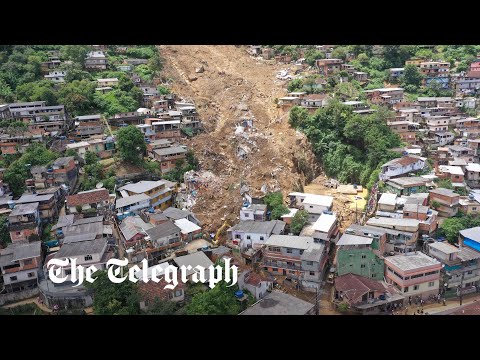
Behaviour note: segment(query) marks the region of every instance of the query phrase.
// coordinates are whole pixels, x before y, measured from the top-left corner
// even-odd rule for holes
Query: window
[[[375,272],[374,274],[373,272],[371,275],[372,278],[375,278],[376,276]]]
[[[252,236],[248,235],[246,236],[247,240],[250,240],[252,238],[250,237]]]
[[[84,257],[85,262],[86,261],[89,261],[93,259],[94,258],[90,255],[88,255]]]
[[[27,259],[25,260],[24,261],[24,265],[29,265],[33,263],[33,260],[31,259]]]
[[[304,252],[304,250],[299,250],[300,255],[302,255]]]
[[[473,272],[474,271],[469,271],[468,270],[467,275],[471,275]]]
[[[236,234],[235,237],[235,239],[241,239],[241,235],[240,234]]]
[[[313,206],[311,205],[308,207],[311,209],[313,209]]]
[[[433,275],[438,273],[438,271],[433,271],[425,273],[425,276]],[[413,279],[413,276],[412,277]]]
[[[423,274],[419,274],[415,275],[412,275],[411,278],[413,279],[417,278],[422,277],[425,275]]]
[[[183,295],[183,291],[181,290],[176,290],[174,295],[175,297],[179,297]]]
[[[260,240],[264,240],[264,236],[260,236]]]
[[[21,235],[21,231],[17,231],[16,234],[16,235],[20,236],[18,235]]]
[[[287,248],[286,251],[286,252],[291,254],[292,253],[292,249],[291,248]]]
[[[250,214],[248,213],[244,213],[244,216],[248,218]]]
[[[414,285],[414,290],[418,290],[419,289],[419,285]]]
[[[11,276],[10,279],[12,281],[16,281],[17,280],[17,276]]]
[[[169,239],[169,244],[172,244],[178,241],[178,239],[176,238],[171,238],[173,239]]]
[[[361,268],[365,268],[367,266],[365,264],[361,264]]]
[[[428,285],[429,287],[433,287],[434,286],[434,282],[429,282]]]
[[[477,209],[477,207],[472,207],[472,211],[476,211]]]
[[[281,247],[269,247],[269,250],[273,252],[279,252],[281,251],[280,248]]]
[[[308,261],[305,263],[309,266],[312,266],[313,265],[313,261]]]
[[[29,272],[28,275],[29,278],[35,277],[35,273],[33,272]]]
[[[403,293],[407,293],[409,289],[409,287],[405,287],[403,291],[405,292]]]
[[[315,272],[314,271],[310,271],[309,273],[311,276],[315,276]]]
[[[366,257],[366,255],[364,253],[362,256],[362,259],[365,259]]]

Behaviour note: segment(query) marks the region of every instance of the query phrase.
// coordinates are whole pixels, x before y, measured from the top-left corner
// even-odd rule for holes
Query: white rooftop
[[[329,215],[331,214],[325,214],[323,213],[317,220],[313,225],[313,229],[316,231],[325,232],[323,233],[328,233],[336,221],[336,216],[335,214]]]
[[[446,254],[456,253],[460,252],[460,249],[448,243],[444,242],[435,242],[427,245],[430,247],[436,249]]]
[[[291,217],[295,216],[295,215],[299,210],[295,208],[289,208],[289,213],[286,214],[281,216],[283,218]]]
[[[333,203],[333,197],[329,196],[320,195],[312,194],[307,194],[307,195],[304,200],[303,203],[322,206],[331,207]]]
[[[360,236],[349,234],[344,234],[338,241],[336,245],[338,246],[353,245],[369,245],[373,242],[373,238],[370,237]]]
[[[480,164],[476,163],[468,163],[467,167],[466,165],[466,169],[467,171],[476,172],[480,172]]]
[[[440,165],[439,168],[442,172],[446,172],[455,175],[461,175],[463,176],[464,174],[461,168],[462,167],[456,166]]]
[[[384,193],[383,193],[380,198],[378,202],[378,204],[392,205],[396,205],[396,200],[397,196],[396,194]]]
[[[417,253],[412,253],[387,257],[386,256],[385,261],[386,265],[391,264],[403,271],[419,270],[423,268],[440,264],[439,261],[420,252],[415,252]]]
[[[199,230],[202,228],[185,218],[182,219],[179,219],[174,221],[175,225],[177,226],[181,229],[181,233],[186,234],[188,234]]]
[[[72,149],[84,147],[88,147],[90,144],[87,142],[80,142],[76,143],[71,143],[66,145],[67,150],[68,149]]]

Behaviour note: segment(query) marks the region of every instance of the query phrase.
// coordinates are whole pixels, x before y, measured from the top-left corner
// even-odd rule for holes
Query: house
[[[341,59],[318,59],[314,62],[318,70],[321,75],[328,76],[336,73],[340,71],[341,71],[341,65],[343,64],[343,60]]]
[[[386,187],[386,191],[399,195],[408,195],[416,193],[422,193],[427,191],[427,183],[429,183],[429,180],[422,177],[400,177],[398,178],[394,178],[390,179],[385,183]]]
[[[21,204],[16,205],[8,217],[8,228],[11,240],[13,243],[22,241],[25,242],[35,240],[39,240],[41,233],[41,221],[39,211],[39,205],[38,201],[33,203]]]
[[[75,157],[60,157],[55,160],[52,165],[54,184],[56,186],[65,185],[72,189],[75,187],[77,181],[78,175],[78,168],[75,162]]]
[[[248,220],[257,221],[266,221],[267,219],[267,205],[263,204],[252,204],[248,203],[248,206],[242,207],[240,211],[240,221],[250,221]],[[282,219],[283,221],[283,216]]]
[[[183,219],[185,219],[195,224],[200,226],[202,224],[201,223],[195,215],[191,212],[172,207],[168,207],[170,208],[165,209],[161,214],[167,218],[165,219],[169,219],[173,221]]]
[[[156,257],[163,254],[165,250],[177,248],[182,244],[180,235],[181,229],[171,221],[166,221],[152,228],[146,230],[147,236],[145,239],[151,243],[150,248],[146,250],[151,254],[152,257]]]
[[[456,91],[461,92],[468,92],[477,91],[480,87],[480,71],[470,71],[464,74],[461,74],[456,78],[452,81],[455,83],[455,87]]]
[[[81,142],[75,143],[71,143],[66,145],[66,149],[67,151],[71,149],[75,151],[81,158],[85,158],[85,155],[90,145],[88,142],[82,141]]]
[[[440,88],[449,89],[449,78],[450,62],[427,61],[429,62],[421,62],[419,66],[420,70],[424,77],[422,81],[422,85],[427,87],[431,87],[433,83],[438,84],[442,87]]]
[[[416,245],[419,233],[420,220],[412,219],[381,217],[377,218],[370,218],[366,223],[366,225],[377,228],[383,228],[387,234],[387,240],[385,248],[386,252],[404,253],[411,252],[416,250]]]
[[[315,312],[315,305],[311,303],[285,293],[273,290],[273,291],[251,306],[244,311],[239,314],[241,315],[313,315]]]
[[[301,99],[300,105],[305,108],[314,110],[319,108],[321,107],[325,107],[327,106],[329,101],[330,101],[330,97],[326,94],[309,94],[311,95],[307,95]]]
[[[162,148],[153,150],[154,155],[154,159],[160,162],[160,169],[162,174],[167,173],[174,169],[175,169],[177,161],[185,161],[187,151],[184,147],[180,146],[172,146],[174,147]]]
[[[282,220],[283,221],[287,224],[290,225],[293,218],[298,211],[298,209],[294,208],[287,208],[289,209],[289,213],[286,214],[281,216]]]
[[[106,57],[103,51],[92,51],[87,54],[87,56],[85,60],[85,69],[90,70],[98,71],[99,70],[106,70],[108,62]]]
[[[132,212],[136,211],[137,212],[143,209],[150,207],[150,203],[151,199],[148,195],[142,193],[116,199],[116,208],[117,214],[122,214],[128,212]]]
[[[4,249],[0,250],[0,268],[3,279],[3,284],[1,284],[1,292],[12,293],[37,287],[38,270],[41,265],[41,242],[39,241],[28,243],[14,243],[10,244]]]
[[[420,221],[419,228],[419,232],[422,234],[431,234],[437,229],[438,223],[437,218],[438,212],[429,208],[430,207],[419,204],[407,203],[403,206],[403,219],[415,219]]]
[[[401,294],[382,282],[371,279],[367,277],[352,273],[348,273],[335,278],[334,286],[335,291],[334,296],[334,303],[346,303],[351,310],[366,315],[378,313],[384,313],[392,309],[394,305],[403,305],[404,298]]]
[[[263,254],[262,266],[267,271],[274,274],[285,275],[296,280],[304,290],[310,291],[314,291],[320,287],[324,272],[326,263],[328,257],[325,245],[315,241],[312,237],[285,235],[272,235],[265,243]]]
[[[65,77],[67,74],[67,72],[65,71],[55,70],[53,71],[49,71],[47,75],[44,76],[44,78],[51,81],[55,83],[61,83],[65,82]]]
[[[380,180],[385,181],[391,178],[403,175],[408,173],[417,171],[421,170],[425,167],[426,159],[421,157],[411,155],[407,155],[400,158],[394,159],[382,165],[382,169],[379,176]]]
[[[389,70],[389,74],[390,80],[397,80],[404,75],[404,68],[390,68]]]
[[[66,207],[67,213],[73,214],[78,213],[77,209],[81,208],[82,213],[84,211],[102,213],[104,212],[109,204],[109,193],[107,189],[103,188],[80,192],[74,195],[66,196]],[[93,209],[95,210],[88,210]]]
[[[124,242],[124,246],[126,249],[142,241],[146,236],[146,230],[150,229],[154,227],[154,225],[147,223],[140,218],[142,217],[138,216],[129,216],[124,219],[121,223],[119,228],[123,237]]]
[[[97,83],[99,87],[110,87],[117,86],[119,82],[118,78],[106,78],[102,79],[97,79]]]
[[[466,181],[467,185],[471,188],[479,188],[480,186],[480,164],[478,163],[468,163],[466,167],[465,168],[465,173]]]
[[[476,71],[480,72],[480,59],[474,59],[470,64],[470,71],[472,72],[476,72]]]
[[[118,189],[123,197],[127,196],[131,196],[137,194],[144,194],[149,196],[151,200],[150,201],[151,206],[154,208],[166,209],[172,205],[172,197],[173,191],[168,185],[167,187],[167,182],[163,180],[157,181],[142,181],[125,185]],[[122,194],[122,191],[124,191],[126,196]]]
[[[10,155],[17,154],[18,152],[18,148],[19,144],[15,142],[1,142],[0,145],[0,150],[2,155]]]
[[[411,252],[413,253],[391,256],[385,258],[385,275],[387,283],[392,284],[400,290],[405,297],[416,296],[426,299],[431,295],[437,295],[439,291],[440,279],[440,272],[442,265],[439,261],[420,252]]]
[[[315,222],[320,216],[324,211],[331,211],[333,204],[333,197],[329,196],[295,192],[291,192],[293,193],[289,193],[290,203],[290,207],[296,207],[300,209],[302,208],[309,213],[309,222]]]
[[[480,193],[474,192],[476,191],[471,191],[471,193],[467,196],[460,196],[459,203],[460,204],[459,209],[462,213],[469,215],[469,214],[474,215],[480,214]]]
[[[179,227],[180,229],[180,237],[182,241],[187,242],[191,241],[197,238],[202,237],[202,231],[201,227],[190,221],[184,218],[183,219],[179,219],[174,221],[175,225]]]
[[[369,90],[365,90],[364,92],[369,100],[374,104],[392,105],[399,102],[403,101],[404,93],[404,88],[379,88],[377,89]]]
[[[452,294],[459,295],[458,291],[461,287],[465,293],[472,291],[476,291],[476,287],[480,284],[480,270],[478,260],[480,257],[480,252],[472,248],[465,246],[459,248],[446,242],[435,242],[427,245],[429,255],[435,258],[444,265],[441,272],[443,283],[443,288],[447,295]]]
[[[464,176],[464,172],[460,166],[439,165],[438,167],[439,173],[437,174],[439,178],[445,179],[450,179],[452,183],[453,186],[459,186],[463,187]]]
[[[32,123],[36,123],[49,122],[59,121],[64,122],[66,119],[65,109],[64,105],[58,105],[46,106],[46,101],[38,101],[40,102],[22,103],[15,103],[9,105],[9,109],[12,117],[16,119],[20,119],[28,121]]]
[[[165,268],[170,264],[166,263],[163,263],[155,265],[157,277],[162,279],[158,283],[152,280],[152,272],[153,266],[147,269],[148,274],[147,276],[148,282],[141,281],[143,278],[143,271],[137,275],[138,283],[138,289],[140,300],[140,310],[148,310],[157,300],[164,301],[183,302],[185,299],[185,288],[186,286],[183,282],[179,281],[175,289],[169,289],[165,287],[169,284],[164,280]]]
[[[206,270],[205,273],[205,279],[208,281],[211,275],[209,268],[214,265],[212,261],[207,257],[203,251],[198,251],[196,252],[182,256],[177,256],[172,259],[173,263],[179,268],[183,266],[188,267],[190,265],[191,269],[186,271],[186,276],[188,280],[191,280],[193,274],[199,271],[195,268],[198,266],[202,267]]]
[[[378,201],[378,211],[393,212],[395,211],[396,207],[396,202],[397,194],[385,193],[383,193]]]
[[[227,229],[227,237],[233,245],[239,245],[242,252],[243,252],[250,248],[258,249],[259,248],[266,243],[267,239],[273,234],[282,234],[286,224],[282,221],[277,220],[260,222],[261,221],[246,221],[241,221],[237,224]]]
[[[300,105],[301,104],[301,100],[299,97],[291,96],[285,96],[287,97],[282,97],[278,99],[278,103],[283,110],[287,110],[296,105]]]
[[[238,285],[241,290],[247,290],[254,296],[256,300],[259,300],[266,296],[273,288],[274,278],[248,270],[241,272],[238,276]]]
[[[51,231],[51,235],[56,235],[54,234],[59,232],[57,231],[63,232],[63,228],[69,226],[73,225],[74,221],[74,214],[69,214],[71,215],[60,215],[56,224],[52,226]]]
[[[443,146],[449,144],[450,144],[454,141],[455,137],[455,135],[448,131],[438,131],[434,133],[434,137],[435,143],[439,145],[439,146]]]
[[[367,82],[369,80],[368,77],[368,73],[364,72],[354,71],[353,74],[353,79],[361,83]]]
[[[382,244],[379,236],[360,236],[346,233],[337,241],[336,266],[338,275],[343,275],[349,273],[365,276],[371,279],[378,280],[382,280],[384,271],[383,253],[385,252],[385,243]]]
[[[154,150],[159,149],[167,148],[172,147],[173,143],[167,139],[161,139],[157,140],[154,140],[147,143],[147,155],[151,158],[153,159],[155,155],[153,152]],[[142,128],[140,129],[145,135],[145,137],[153,136],[156,135],[152,132],[150,133],[147,131],[149,130],[143,131]],[[148,125],[147,124],[147,128],[152,126]]]
[[[387,125],[392,131],[400,136],[401,140],[410,144],[416,144],[416,132],[419,125],[410,121],[397,121],[395,122],[388,122]]]
[[[322,213],[318,219],[313,223],[312,228],[313,232],[311,236],[313,236],[314,240],[324,244],[329,248],[331,242],[336,243],[339,237],[339,229],[337,217],[335,214]]]
[[[155,139],[167,139],[173,142],[178,142],[182,136],[181,131],[181,120],[177,120],[159,121],[157,119],[153,119],[157,121],[149,123],[152,125],[152,129],[155,133]],[[147,123],[149,119],[145,119],[145,123],[149,124]]]
[[[430,203],[433,208],[438,212],[439,216],[446,217],[451,217],[456,215],[458,211],[459,205],[459,196],[460,195],[449,189],[441,188],[430,190]]]
[[[39,203],[38,208],[40,220],[45,223],[51,222],[57,216],[60,204],[57,203],[57,199],[54,193],[46,194],[37,194],[39,193],[32,194],[24,193],[19,199],[14,202],[18,205],[23,204]]]

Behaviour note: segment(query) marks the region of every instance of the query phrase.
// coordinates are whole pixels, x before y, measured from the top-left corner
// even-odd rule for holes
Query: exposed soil
[[[260,188],[265,184],[269,191],[281,190],[284,196],[296,188],[297,183],[305,184],[304,175],[297,170],[297,164],[300,159],[318,175],[319,170],[305,136],[292,129],[288,123],[288,113],[277,107],[275,100],[286,95],[286,89],[280,86],[275,74],[286,66],[256,60],[248,55],[244,47],[217,45],[208,46],[198,45],[187,46],[167,45],[160,47],[162,57],[166,60],[163,76],[172,80],[172,91],[195,103],[206,131],[187,142],[199,160],[201,168],[213,172],[219,179],[216,186],[200,189],[193,210],[206,225],[209,231],[214,231],[226,220],[233,224],[237,221],[242,202],[240,187],[245,184],[250,188],[249,195],[256,196],[261,195]],[[254,116],[253,131],[235,135],[236,126],[244,115]],[[244,159],[237,156],[238,146],[245,148],[247,153]],[[198,73],[194,71],[202,65],[205,71]]]

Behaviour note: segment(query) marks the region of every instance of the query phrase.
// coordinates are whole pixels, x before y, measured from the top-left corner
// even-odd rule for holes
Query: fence
[[[0,295],[0,306],[10,303],[19,301],[34,297],[38,295],[39,291],[38,287],[36,287],[36,288],[24,290],[18,292],[3,294]]]

